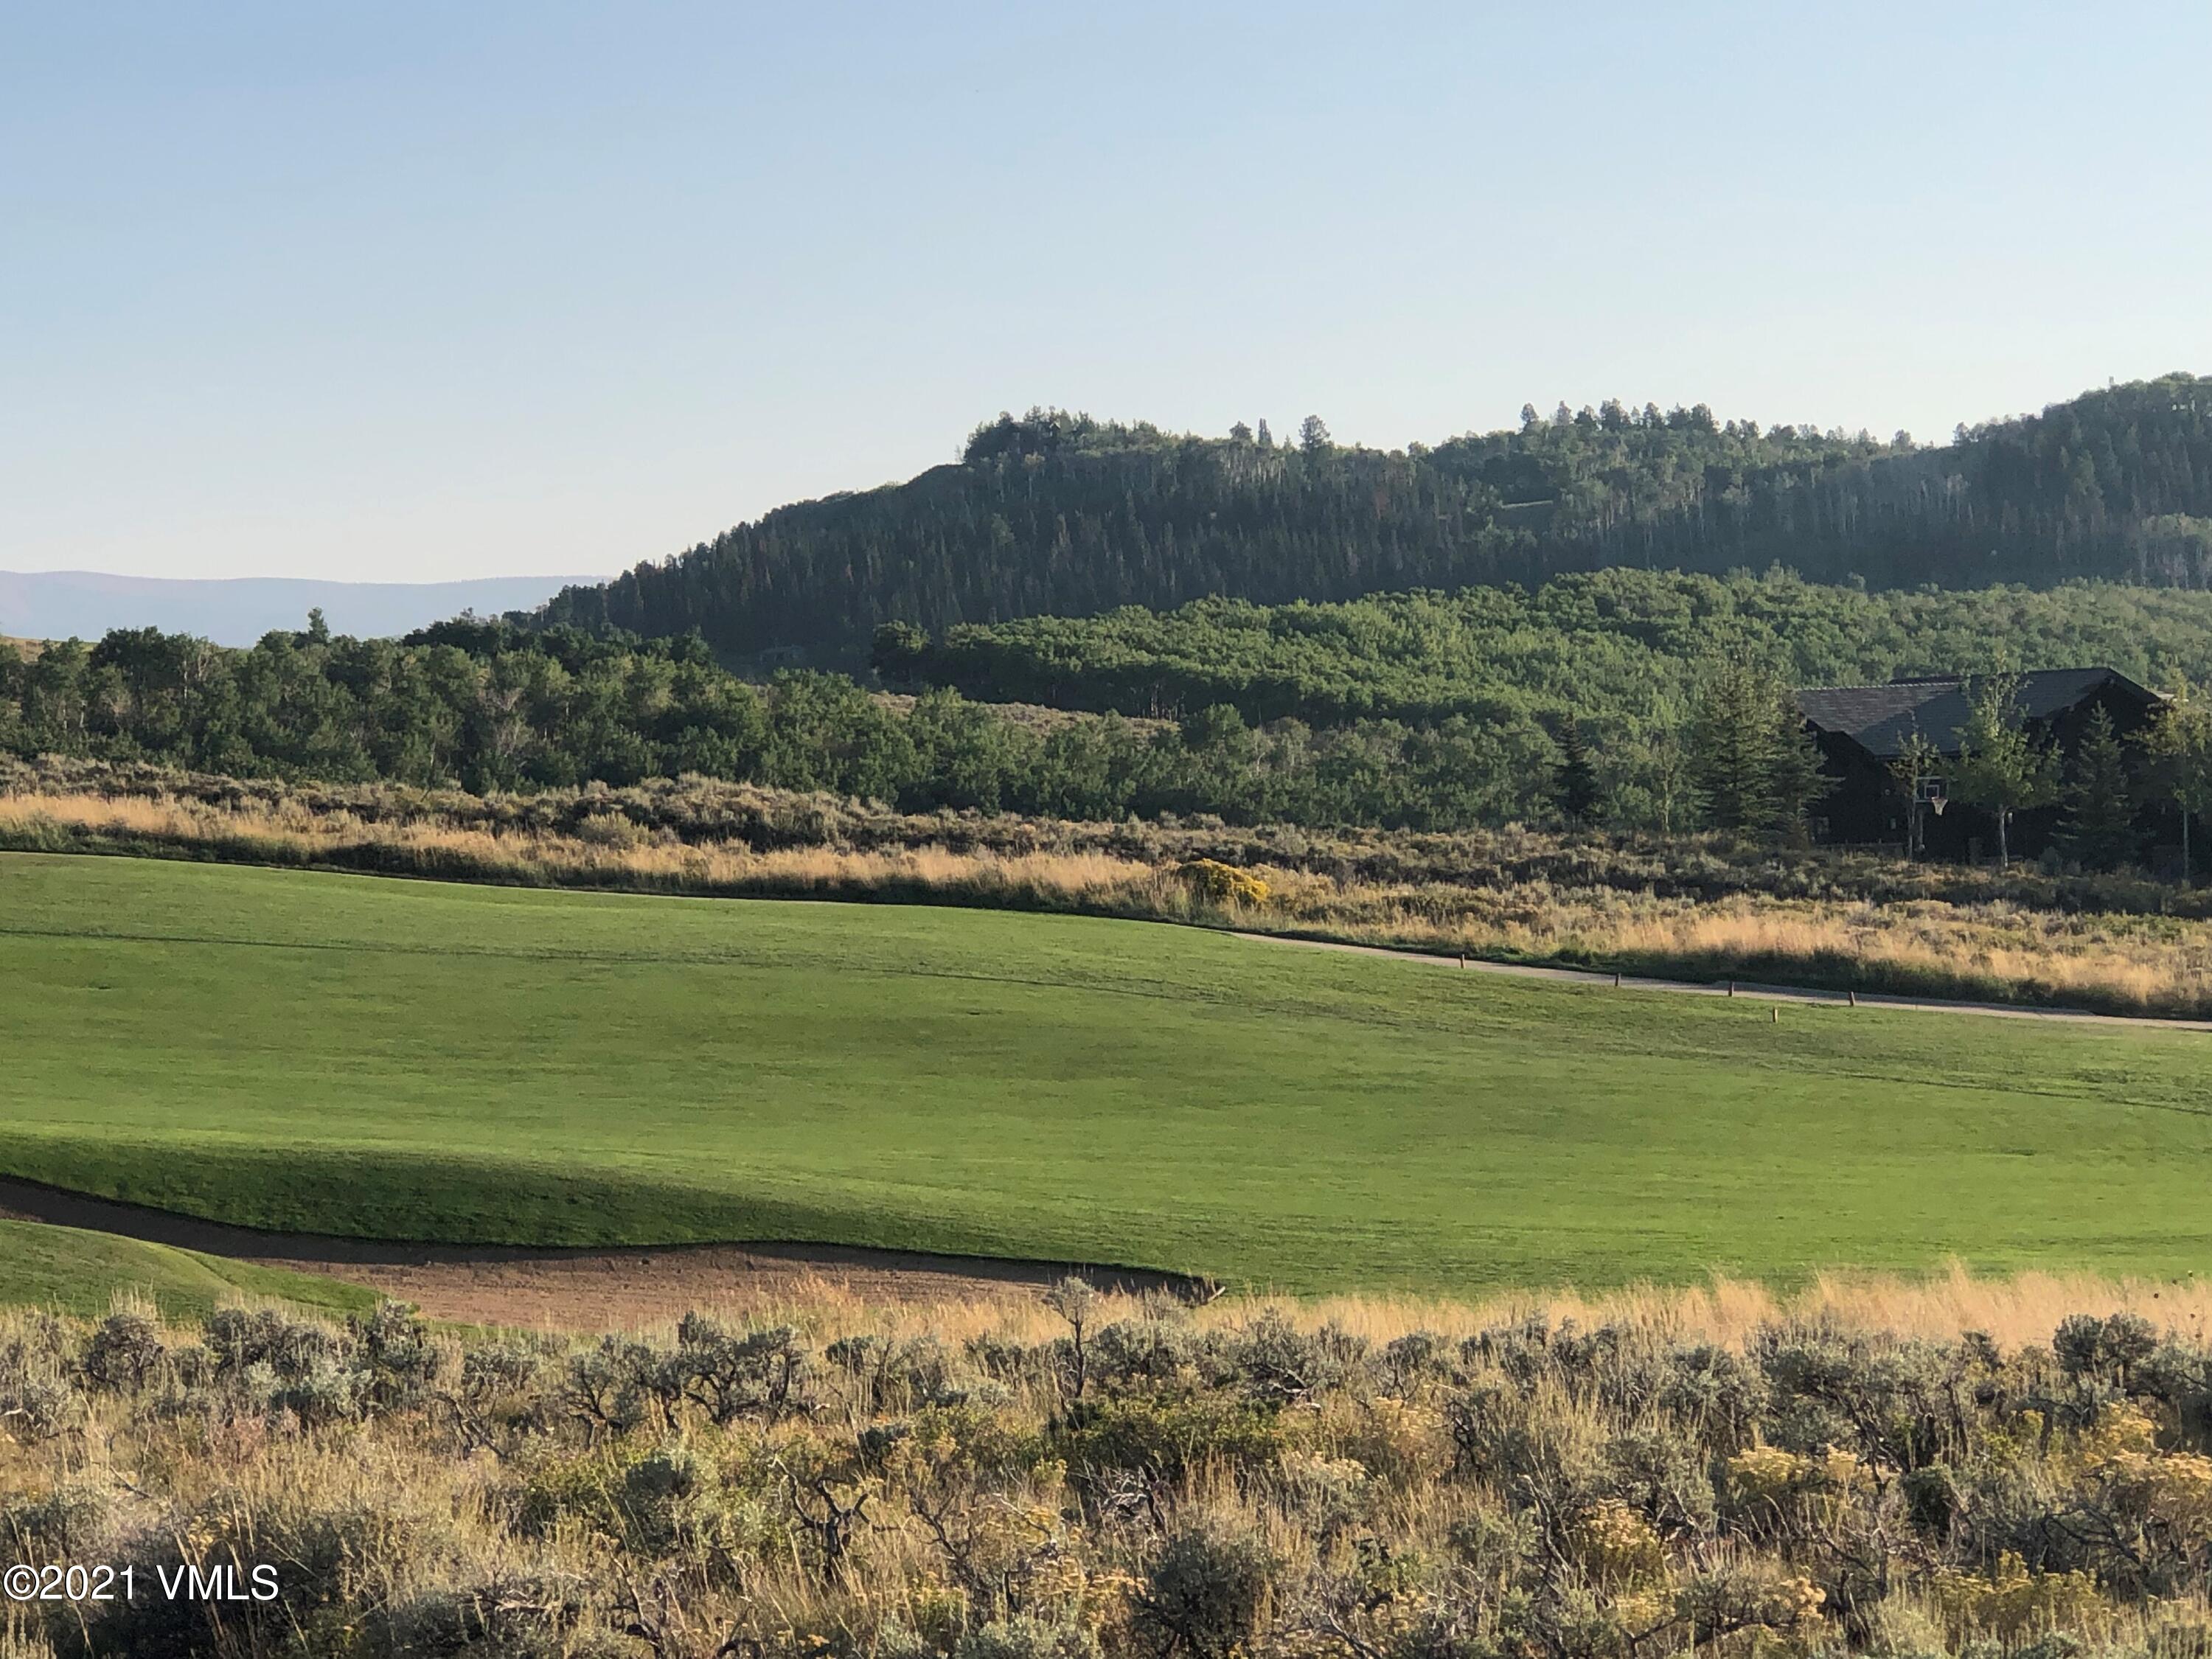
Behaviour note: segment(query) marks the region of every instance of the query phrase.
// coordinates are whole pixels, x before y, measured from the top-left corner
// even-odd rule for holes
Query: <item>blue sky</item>
[[[1709,401],[1721,413],[1942,435],[1956,422],[2031,409],[2110,379],[2212,367],[2212,5],[2091,4],[1400,6],[149,5],[0,5],[0,568],[404,579],[611,570],[671,552],[785,500],[890,480],[950,458],[977,418],[1041,401],[1201,431],[1321,413],[1340,439],[1387,446],[1512,422],[1522,402]]]

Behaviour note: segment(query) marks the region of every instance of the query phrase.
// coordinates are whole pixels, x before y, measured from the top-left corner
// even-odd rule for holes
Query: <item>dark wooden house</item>
[[[1835,786],[1828,798],[1812,807],[1820,839],[1845,844],[1902,843],[1907,839],[1913,805],[1891,769],[1916,731],[1946,759],[1955,759],[1969,716],[1973,683],[1962,676],[1911,678],[1880,685],[1805,689],[1796,697]],[[2094,709],[2102,707],[2123,737],[2140,730],[2153,718],[2164,699],[2114,671],[2102,667],[2034,672],[2019,677],[2018,706],[2033,733],[2070,755]],[[1977,860],[1996,848],[1995,825],[1990,814],[1948,799],[1944,780],[1940,775],[1922,784],[1921,842],[1929,857]],[[2057,824],[2058,809],[2047,807],[2014,813],[2008,837],[2014,856],[2035,857],[2048,846]]]

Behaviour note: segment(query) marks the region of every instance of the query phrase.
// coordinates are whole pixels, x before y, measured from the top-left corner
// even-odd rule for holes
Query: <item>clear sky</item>
[[[432,3],[0,3],[0,568],[404,579],[611,570],[672,552],[786,500],[897,478],[950,458],[976,419],[1037,401],[1206,432],[1321,413],[1340,440],[1386,446],[1511,423],[1523,402],[1709,402],[1721,414],[1942,436],[1957,422],[2029,410],[2110,380],[2212,367],[2212,4],[2076,3],[1230,5]]]

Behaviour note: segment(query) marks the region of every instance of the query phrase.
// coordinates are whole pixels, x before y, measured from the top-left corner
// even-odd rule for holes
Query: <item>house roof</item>
[[[1796,694],[1806,719],[1820,730],[1846,734],[1878,758],[1898,757],[1909,736],[1916,730],[1943,753],[1955,754],[1971,712],[1971,681],[1966,676],[1907,678],[1881,685],[1804,689]],[[2162,699],[2108,667],[2036,671],[2019,676],[2017,702],[2021,714],[2029,720],[2047,720],[2072,708],[2099,690],[2112,685],[2146,706]]]

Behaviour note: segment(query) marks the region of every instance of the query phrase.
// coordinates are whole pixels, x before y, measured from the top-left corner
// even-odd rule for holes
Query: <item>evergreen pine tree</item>
[[[1561,759],[1553,776],[1552,793],[1555,805],[1570,823],[1583,823],[1590,820],[1601,799],[1601,793],[1594,764],[1577,719],[1571,712],[1563,718],[1557,740]]]
[[[1778,750],[1773,696],[1760,676],[1740,664],[1729,663],[1714,669],[1703,685],[1691,725],[1689,749],[1691,781],[1706,822],[1713,828],[1741,831],[1768,829],[1778,815],[1775,793]]]
[[[2112,870],[2131,860],[2139,850],[2134,820],[2136,803],[2124,751],[2107,713],[2100,705],[2093,711],[2082,739],[2068,767],[2063,794],[2065,811],[2058,844],[2064,854],[2092,870]]]
[[[1772,724],[1771,752],[1768,765],[1768,791],[1771,802],[1770,827],[1787,840],[1798,841],[1805,837],[1807,809],[1832,793],[1834,782],[1823,772],[1821,754],[1793,698],[1782,687],[1769,685],[1769,700]]]

